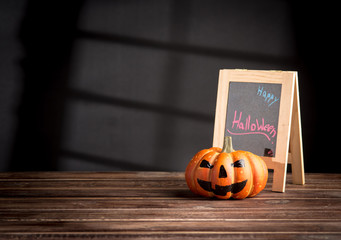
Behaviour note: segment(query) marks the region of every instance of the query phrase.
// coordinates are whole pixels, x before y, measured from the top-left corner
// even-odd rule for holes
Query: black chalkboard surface
[[[225,129],[225,135],[232,136],[234,148],[237,150],[242,150],[249,151],[260,156],[276,157],[276,151],[279,113],[282,84],[264,83],[240,82],[230,82]]]

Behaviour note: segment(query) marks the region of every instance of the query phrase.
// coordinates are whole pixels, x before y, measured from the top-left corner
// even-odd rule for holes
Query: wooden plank
[[[203,209],[197,208],[192,211],[184,211],[184,209],[131,209],[103,208],[101,209],[19,209],[11,209],[1,210],[0,215],[0,222],[16,222],[29,221],[39,223],[39,222],[64,221],[74,221],[78,222],[89,221],[122,221],[126,222],[133,221],[198,221],[230,220],[232,221],[251,220],[268,220],[272,219],[277,220],[312,220],[316,221],[333,220],[341,221],[341,209],[320,210],[312,209],[308,210],[290,209],[276,209],[275,214],[272,209],[240,209],[229,211],[222,211],[219,209]]]
[[[185,182],[186,181],[177,181],[179,182],[171,181],[160,180],[158,181],[123,181],[125,182],[117,181],[118,182],[110,181],[93,181],[89,182],[85,181],[75,181],[71,182],[67,181],[52,181],[36,182],[38,181],[30,182],[1,182],[0,187],[0,192],[8,190],[26,192],[39,191],[39,192],[52,190],[55,191],[71,191],[84,190],[89,192],[89,190],[120,190],[152,191],[156,190],[160,191],[164,190],[171,191],[182,191],[189,190]],[[302,190],[302,191],[310,189],[311,190],[317,189],[318,190],[341,190],[341,184],[337,184],[339,182],[328,181],[311,184],[304,186],[288,185],[288,190]],[[271,189],[271,183],[268,183],[265,190]]]
[[[289,140],[291,123],[291,119],[293,99],[293,82],[294,84],[293,72],[283,72],[282,93],[280,105],[280,110],[278,124],[277,143],[276,156],[273,160],[274,164],[274,168],[273,183],[272,190],[279,192],[284,192],[286,184],[287,170],[289,146]]]
[[[34,184],[34,182],[39,182],[43,184],[48,184],[48,182],[53,182],[56,184],[60,184],[57,182],[63,182],[73,184],[73,182],[89,184],[91,188],[92,184],[103,183],[108,184],[127,185],[132,188],[137,184],[141,186],[145,183],[151,183],[153,187],[158,186],[161,184],[170,183],[166,185],[175,183],[177,184],[181,184],[184,186],[186,186],[185,178],[183,173],[176,178],[168,178],[170,177],[157,178],[153,177],[149,178],[100,178],[96,179],[96,178],[83,179],[77,174],[75,174],[73,179],[63,178],[49,178],[39,179],[41,178],[34,179],[16,178],[12,179],[10,178],[6,178],[0,179],[1,187],[6,186],[7,182],[11,182],[19,185],[23,183],[28,184]],[[341,178],[340,174],[324,174],[322,178],[320,174],[307,174],[308,178],[308,183],[320,184],[322,183],[324,184],[341,183]],[[273,174],[269,172],[268,184],[272,184],[271,182]],[[290,185],[292,178],[288,176],[288,185]]]
[[[185,179],[184,172],[0,172],[0,182],[5,181],[32,181],[53,180],[57,181],[60,180],[76,181],[81,180],[118,180],[123,179],[130,180],[128,179],[163,180],[180,180]],[[341,181],[341,174],[329,173],[304,173],[307,177],[307,181],[323,181],[332,180]],[[292,181],[292,175],[288,173],[287,178],[288,182]],[[269,172],[269,181],[273,179],[273,172]]]
[[[8,234],[4,234],[0,235],[0,239],[62,239],[93,239],[97,240],[108,239],[178,239],[250,239],[250,233],[238,232],[233,233],[223,232],[216,233],[199,231],[191,232],[148,232],[150,233],[143,232],[133,231],[131,232],[126,232],[122,233],[118,232],[106,232],[98,233],[94,234],[93,232],[75,233],[43,233],[33,234],[27,235],[23,233]],[[339,234],[331,233],[287,233],[277,232],[269,233],[264,232],[260,233],[252,233],[252,239],[279,239],[286,240],[309,239],[332,239],[339,240],[340,236]]]
[[[190,231],[219,232],[248,232],[252,233],[259,232],[271,232],[280,231],[284,233],[297,232],[305,233],[306,232],[324,232],[341,234],[340,221],[330,220],[319,221],[309,220],[296,221],[292,219],[284,220],[259,220],[257,221],[253,219],[250,222],[244,219],[241,221],[230,220],[200,221],[195,220],[189,221],[147,221],[149,222],[140,221],[122,222],[124,221],[80,222],[57,221],[53,222],[39,222],[39,224],[29,222],[3,222],[0,226],[0,232],[24,232],[28,233],[45,232],[81,232],[87,229],[88,231],[92,229],[99,232],[112,231],[122,232],[135,231],[142,231],[146,232],[159,231],[166,232],[179,231],[183,232]]]
[[[0,172],[0,177],[1,181],[8,179],[12,180],[17,179],[33,180],[42,179],[53,179],[58,180],[56,179],[70,180],[70,181],[82,179],[82,180],[111,179],[138,179],[159,180],[166,179],[164,178],[171,179],[184,179],[184,172],[146,172],[140,171],[142,172],[136,172],[131,171],[127,172]],[[187,160],[190,161],[190,159]]]
[[[113,188],[118,189],[165,189],[186,189],[187,187],[186,183],[184,179],[178,180],[142,180],[132,179],[128,181],[124,180],[84,180],[70,181],[66,180],[60,181],[49,180],[41,181],[9,181],[1,182],[0,189],[41,189],[89,189],[109,189]]]
[[[44,197],[45,198],[92,198],[92,199],[104,197],[110,198],[135,199],[176,199],[185,201],[190,199],[197,200],[206,200],[206,198],[194,194],[187,190],[175,190],[171,191],[165,190],[121,190],[117,191],[99,190],[92,190],[90,195],[89,191],[84,190],[54,191],[56,190],[34,191],[16,191],[8,190],[6,191],[1,191],[1,196],[6,198],[4,199],[15,198],[22,198],[22,199],[35,197],[40,198]],[[291,191],[288,191],[284,194],[271,194],[270,188],[269,190],[264,190],[257,196],[254,198],[261,199],[294,199],[296,198],[309,200],[310,199],[322,200],[326,198],[340,198],[341,194],[341,190],[335,190],[331,189],[327,190],[315,190],[307,189]],[[248,199],[244,200],[248,202]]]
[[[155,175],[147,178],[145,174],[140,174],[133,178],[132,176],[122,175],[118,179],[118,176],[110,178],[96,178],[96,175],[88,174],[86,180],[83,174],[78,174],[68,175],[61,174],[56,178],[53,176],[41,178],[26,178],[22,175],[11,178],[7,175],[0,179],[0,188],[5,188],[6,186],[13,187],[25,187],[42,185],[40,187],[49,186],[75,186],[84,187],[85,184],[88,187],[96,187],[115,186],[124,188],[145,187],[156,188],[163,187],[187,187],[184,176],[184,173],[177,173],[177,177],[159,177]],[[324,174],[323,176],[320,174],[306,174],[308,177],[307,186],[297,186],[302,188],[307,187],[313,187],[321,185],[327,186],[330,185],[334,185],[334,188],[340,188],[341,180],[341,174]],[[273,173],[270,172],[267,185],[272,185]],[[289,182],[292,180],[291,174],[288,177],[288,187],[297,187]]]
[[[160,231],[156,232],[143,232],[139,231],[119,232],[112,232],[108,231],[104,232],[93,232],[85,231],[80,233],[68,232],[63,233],[57,232],[51,232],[47,233],[43,232],[26,234],[24,233],[0,233],[0,239],[8,240],[9,239],[71,239],[75,240],[88,239],[96,240],[119,239],[191,239],[230,239],[247,240],[251,238],[254,239],[275,239],[286,240],[309,239],[317,239],[340,240],[340,233],[324,232],[320,233],[316,232],[311,233],[309,232],[301,233],[303,232],[286,232],[284,233],[280,231],[272,232],[260,232],[256,233],[244,232],[214,232],[194,231],[178,232],[180,231],[164,232]]]
[[[72,200],[72,198],[54,198],[35,198],[17,199],[13,198],[9,199],[1,199],[0,209],[45,209],[104,209],[108,208],[123,209],[137,209],[141,208],[148,209],[182,209],[185,211],[191,211],[197,209],[219,209],[222,211],[233,211],[242,209],[246,210],[257,209],[292,209],[313,210],[324,209],[328,210],[335,209],[341,209],[341,201],[337,198],[331,198],[314,201],[314,197],[308,200],[304,198],[290,199],[273,199],[251,198],[238,201],[234,200],[226,201],[211,199],[199,198],[201,199],[174,199],[150,198],[146,199],[142,198],[138,199],[134,198],[112,198],[108,197],[98,198],[79,198]]]
[[[221,147],[221,149],[223,145],[223,141],[225,133],[226,114],[228,98],[228,94],[229,88],[228,81],[225,81],[225,79],[229,78],[230,71],[219,70],[219,76],[217,92],[216,106],[215,119],[214,128],[213,141],[212,146],[215,147]]]
[[[299,93],[298,78],[297,73],[295,75],[294,94],[291,125],[290,137],[289,150],[291,152],[292,164],[292,176],[294,184],[305,184],[304,166],[302,136],[301,125],[300,108]]]
[[[187,189],[172,190],[166,189],[93,189],[89,190],[83,189],[44,189],[46,190],[38,189],[29,189],[31,190],[23,189],[7,189],[5,190],[0,190],[0,196],[8,198],[26,198],[31,197],[43,198],[54,197],[85,198],[96,198],[100,197],[117,198],[121,197],[125,199],[129,198],[134,199],[148,199],[152,198],[157,199],[181,199],[185,200],[192,199],[197,199],[199,200],[206,199],[198,195],[195,195]],[[322,187],[317,189],[305,188],[307,189],[293,189],[282,194],[271,194],[271,188],[266,189],[256,196],[256,198],[267,199],[287,199],[294,198],[311,199],[322,200],[325,198],[341,198],[341,189],[323,189]]]

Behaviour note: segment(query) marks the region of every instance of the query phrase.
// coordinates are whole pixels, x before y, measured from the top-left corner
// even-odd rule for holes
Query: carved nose
[[[221,165],[219,172],[219,178],[227,178],[227,173],[223,165]]]

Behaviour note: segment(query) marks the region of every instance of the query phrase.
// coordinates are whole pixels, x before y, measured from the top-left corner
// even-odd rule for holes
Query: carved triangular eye
[[[202,160],[201,164],[200,162],[200,167],[205,168],[207,168],[212,169],[214,165],[212,165],[206,160]]]
[[[238,160],[230,165],[234,166],[232,167],[245,167],[245,160],[243,159],[239,159],[241,160]]]
[[[223,165],[221,165],[219,172],[219,178],[227,178],[227,173]]]

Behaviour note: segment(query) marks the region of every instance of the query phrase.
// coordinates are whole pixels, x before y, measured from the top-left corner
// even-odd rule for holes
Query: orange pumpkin
[[[258,156],[250,152],[237,150],[239,151],[232,150],[232,137],[225,137],[223,149],[215,147],[199,151],[191,160],[186,169],[185,177],[188,186],[192,192],[207,197],[216,197],[222,199],[227,199],[231,198],[238,199],[243,199],[247,197],[253,197],[263,190],[267,182],[268,176],[268,170],[264,161]]]

